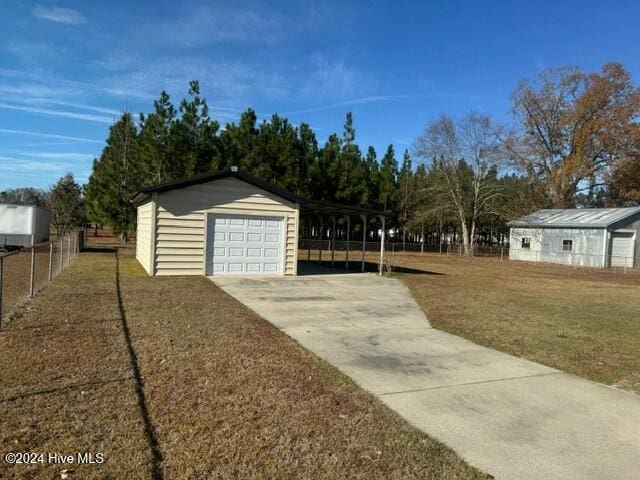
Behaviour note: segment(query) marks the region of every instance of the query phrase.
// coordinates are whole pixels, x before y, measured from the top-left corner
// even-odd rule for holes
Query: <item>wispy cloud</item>
[[[413,96],[405,94],[401,94],[399,95],[387,95],[369,96],[351,99],[297,110],[283,112],[284,115],[291,115],[311,113],[356,105],[362,105],[374,103],[399,101],[408,99]]]
[[[41,132],[21,130],[2,128],[0,128],[0,133],[8,134],[13,135],[25,135],[38,137],[42,138],[46,138],[64,140],[79,142],[93,143],[100,144],[104,144],[104,141],[92,139],[81,137],[71,136],[56,134]]]
[[[83,23],[87,20],[84,15],[78,11],[73,9],[58,7],[50,7],[38,5],[31,11],[34,17],[63,24],[74,25]]]
[[[370,92],[376,89],[377,83],[374,78],[342,59],[330,59],[322,55],[316,55],[312,57],[309,65],[303,65],[304,69],[299,90],[301,96],[307,98],[342,98]]]
[[[13,159],[6,157],[0,156],[0,164],[4,170],[8,170],[21,173],[32,172],[46,172],[50,173],[59,172],[65,172],[70,166],[60,163],[55,163],[36,161]]]
[[[123,110],[119,110],[83,103],[60,100],[49,98],[44,98],[34,97],[36,98],[25,99],[25,103],[41,105],[41,104],[50,105],[55,105],[69,107],[77,109],[92,111],[111,115],[120,116]]]
[[[83,153],[71,152],[55,152],[21,151],[16,150],[15,153],[25,157],[49,159],[56,160],[79,161],[92,160],[95,156],[95,155]]]
[[[174,47],[191,47],[221,42],[248,44],[271,44],[299,29],[300,22],[291,21],[284,15],[274,12],[272,8],[264,6],[258,6],[251,8],[229,5],[219,5],[213,6],[202,5],[188,8],[182,12],[178,12],[171,20],[160,22],[146,23],[135,31],[138,38],[157,45],[170,45]]]
[[[0,102],[0,109],[20,111],[55,116],[79,120],[110,124],[117,120],[113,117],[75,112],[60,110],[37,107],[31,107],[23,105],[12,104]]]

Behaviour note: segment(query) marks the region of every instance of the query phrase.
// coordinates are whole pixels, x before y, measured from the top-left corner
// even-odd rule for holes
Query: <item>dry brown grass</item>
[[[449,257],[437,254],[406,254],[393,257],[394,265],[420,270],[425,273],[400,274],[424,309],[433,326],[467,338],[475,342],[595,380],[640,393],[640,274],[594,269],[586,269],[485,258]]]
[[[434,478],[449,479],[488,478],[465,464],[452,451],[413,428],[371,396],[203,278],[148,278],[130,254],[120,259],[122,303],[139,368],[143,378],[145,407],[162,456],[160,471],[166,479],[187,478],[298,478],[321,479],[356,478]],[[0,394],[0,442],[3,451],[105,452],[107,462],[101,466],[75,466],[74,478],[152,478],[154,462],[136,395],[136,383],[123,333],[115,278],[116,258],[112,253],[84,254],[0,333],[0,384],[7,387]],[[51,478],[64,467],[39,465],[12,467],[0,462],[0,477]]]

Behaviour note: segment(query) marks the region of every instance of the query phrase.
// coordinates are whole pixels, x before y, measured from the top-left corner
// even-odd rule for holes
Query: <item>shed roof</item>
[[[285,189],[233,167],[225,170],[198,175],[145,188],[141,190],[133,197],[132,202],[136,205],[140,204],[154,193],[160,193],[231,177],[237,178],[291,202],[299,204],[302,213],[348,214],[355,215],[366,214],[382,216],[387,212],[362,207],[329,202],[325,202],[305,199]]]
[[[640,207],[633,207],[631,208],[596,208],[562,209],[547,209],[539,210],[535,212],[508,223],[509,226],[514,227],[571,228],[605,228],[640,213]]]

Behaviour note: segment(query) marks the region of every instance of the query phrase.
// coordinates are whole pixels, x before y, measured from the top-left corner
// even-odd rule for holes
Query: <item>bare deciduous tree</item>
[[[433,185],[435,196],[442,202],[448,202],[456,213],[461,229],[465,254],[473,255],[477,223],[480,216],[489,213],[493,200],[501,194],[501,189],[497,180],[498,167],[501,162],[501,140],[502,128],[494,123],[489,116],[477,113],[471,113],[459,121],[445,115],[428,124],[424,132],[416,141],[414,147],[415,155],[424,162],[430,164],[441,180]]]

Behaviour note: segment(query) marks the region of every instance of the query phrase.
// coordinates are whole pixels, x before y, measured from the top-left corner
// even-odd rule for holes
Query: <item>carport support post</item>
[[[318,250],[319,258],[319,262],[321,265],[322,261],[322,246],[324,238],[324,226],[323,217],[321,216],[319,217],[320,221],[320,238]]]
[[[311,251],[312,231],[312,224],[311,217],[309,217],[308,220],[309,235],[308,236],[308,248],[307,246],[308,254],[308,261],[310,261],[311,257]]]
[[[382,276],[383,272],[384,257],[385,247],[385,216],[380,216],[381,222],[382,222],[381,235],[380,255],[379,270],[379,275]]]
[[[347,228],[346,245],[345,270],[348,270],[349,266],[349,256],[350,236],[350,215],[347,215]]]
[[[331,243],[332,247],[331,258],[331,267],[334,267],[335,253],[335,242],[336,234],[335,236],[336,224],[336,220],[335,215],[332,215],[331,220],[332,218],[332,230]]]
[[[361,272],[365,272],[365,266],[366,246],[366,238],[367,220],[367,216],[362,214],[361,218],[363,222],[362,248],[362,250]]]

